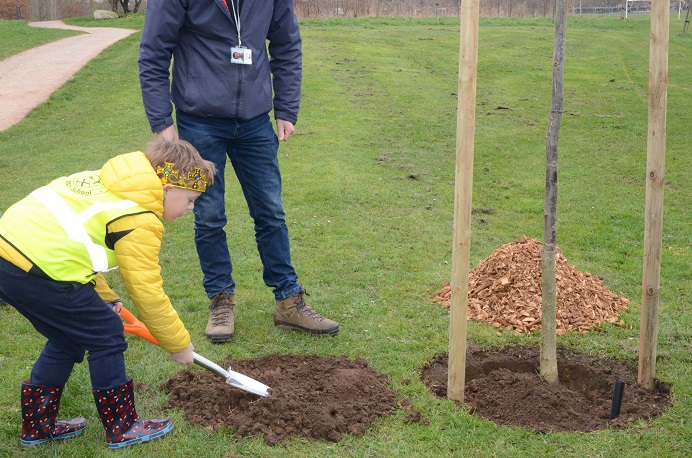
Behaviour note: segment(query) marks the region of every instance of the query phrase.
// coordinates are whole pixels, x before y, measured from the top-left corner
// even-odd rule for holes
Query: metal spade
[[[263,397],[270,397],[271,393],[271,388],[264,384],[245,375],[230,369],[226,370],[204,357],[194,352],[193,357],[194,363],[222,377],[229,385]],[[118,313],[125,322],[123,324],[125,332],[139,336],[158,346],[159,344],[155,337],[149,332],[148,328],[124,307]]]

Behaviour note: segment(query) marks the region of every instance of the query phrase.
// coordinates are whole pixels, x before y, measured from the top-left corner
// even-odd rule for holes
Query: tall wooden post
[[[648,389],[652,389],[654,384],[656,356],[661,261],[665,156],[668,65],[669,26],[670,0],[653,0],[652,5],[650,32],[650,53],[649,76],[646,197],[643,270],[639,349],[638,383]]]
[[[460,13],[461,17],[458,92],[455,184],[452,267],[448,370],[448,398],[460,402],[464,400],[468,296],[468,286],[470,255],[470,226],[471,220],[475,118],[477,66],[479,13],[479,0],[461,0]]]

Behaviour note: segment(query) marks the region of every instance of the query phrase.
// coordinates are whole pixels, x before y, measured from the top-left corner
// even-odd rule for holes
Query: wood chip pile
[[[498,328],[517,333],[528,333],[541,328],[542,242],[533,239],[520,237],[514,242],[501,246],[469,273],[469,287],[468,318],[487,322]],[[627,309],[630,301],[609,291],[599,278],[588,273],[581,273],[568,263],[561,251],[556,249],[556,287],[557,299],[556,328],[559,335],[570,331],[585,332],[603,322],[624,326],[624,321],[618,319],[619,312]],[[451,299],[451,285],[446,281],[442,289],[436,293],[432,301],[449,307]]]

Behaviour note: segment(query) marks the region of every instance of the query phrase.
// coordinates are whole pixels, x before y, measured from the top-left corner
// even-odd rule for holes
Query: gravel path
[[[51,93],[58,89],[88,62],[112,44],[136,32],[136,30],[117,28],[89,28],[66,25],[61,21],[30,22],[31,27],[59,28],[82,31],[84,34],[59,40],[39,47],[34,48],[0,61],[0,131],[6,130],[23,119],[31,110],[48,99]]]

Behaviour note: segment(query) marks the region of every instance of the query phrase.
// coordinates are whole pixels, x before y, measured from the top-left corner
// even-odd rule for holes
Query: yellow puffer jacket
[[[165,351],[176,353],[187,347],[191,341],[189,334],[164,291],[160,266],[158,262],[164,228],[160,219],[163,214],[163,189],[160,181],[149,161],[143,153],[138,152],[114,157],[100,171],[100,178],[108,189],[152,211],[152,213],[129,216],[110,224],[107,232],[125,234],[114,246],[120,272],[129,294],[136,307],[140,320],[144,322]]]
[[[158,262],[164,228],[160,219],[163,214],[163,190],[161,182],[143,152],[136,152],[117,156],[108,161],[99,172],[100,179],[105,187],[122,198],[130,200],[145,208],[150,212],[124,216],[109,223],[107,227],[108,238],[112,241],[119,269],[127,290],[137,310],[139,319],[145,324],[164,350],[171,353],[177,353],[187,347],[191,341],[189,334],[164,291],[160,266]],[[0,256],[28,272],[33,264],[0,237]],[[118,298],[100,275],[95,278],[96,290],[107,303]]]

